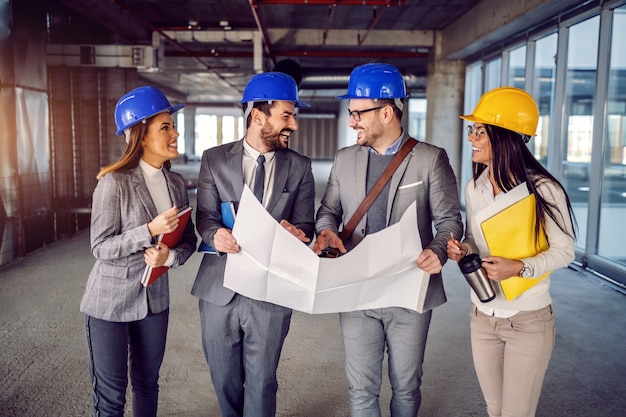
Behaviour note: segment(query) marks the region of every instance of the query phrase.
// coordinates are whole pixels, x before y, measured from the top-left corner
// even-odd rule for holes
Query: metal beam
[[[351,6],[385,6],[389,7],[394,6],[406,6],[406,0],[251,0],[260,5],[321,5],[344,6],[342,5]]]
[[[122,7],[113,1],[91,0],[84,0],[80,1],[70,0],[58,0],[59,3],[94,22],[108,29],[112,32],[132,41],[150,41],[151,37],[151,31],[139,20],[125,12]]]

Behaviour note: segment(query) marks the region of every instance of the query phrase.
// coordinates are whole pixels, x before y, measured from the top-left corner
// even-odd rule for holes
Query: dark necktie
[[[264,185],[265,177],[265,168],[264,166],[265,158],[263,155],[259,155],[257,159],[257,165],[256,169],[255,176],[253,191],[254,194],[261,203],[263,203]]]

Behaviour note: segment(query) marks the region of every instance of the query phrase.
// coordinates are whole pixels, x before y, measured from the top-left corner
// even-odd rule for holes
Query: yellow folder
[[[540,229],[539,239],[535,239],[535,221],[536,217],[535,208],[535,194],[530,194],[482,222],[481,227],[491,255],[514,259],[519,259],[533,256],[542,251],[548,249],[548,243],[543,228]],[[550,272],[539,277],[531,278],[523,278],[516,276],[500,281],[501,288],[507,300],[512,300],[548,276]]]

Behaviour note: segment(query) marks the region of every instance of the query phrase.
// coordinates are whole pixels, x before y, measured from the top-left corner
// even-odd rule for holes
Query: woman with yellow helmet
[[[521,89],[510,87],[500,87],[487,92],[481,97],[472,114],[460,117],[474,124],[468,127],[468,139],[472,145],[473,177],[465,187],[467,224],[465,237],[461,243],[452,235],[447,246],[448,257],[456,261],[470,253],[478,253],[496,295],[491,301],[482,302],[471,292],[471,343],[474,364],[490,417],[531,417],[535,415],[543,381],[554,345],[555,327],[552,303],[549,291],[550,278],[544,278],[515,298],[505,297],[501,283],[512,278],[534,279],[558,268],[565,267],[574,260],[575,223],[571,204],[564,188],[534,157],[526,145],[535,132],[539,116],[536,103],[530,95]],[[515,187],[524,183],[529,193],[535,196],[535,236],[544,232],[550,247],[534,256],[512,259],[491,254],[476,214],[494,204]],[[510,222],[517,222],[521,219],[511,218]]]

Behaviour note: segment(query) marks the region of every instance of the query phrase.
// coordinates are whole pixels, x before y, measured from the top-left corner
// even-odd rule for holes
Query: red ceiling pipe
[[[271,50],[271,44],[269,36],[266,28],[263,23],[259,6],[257,1],[253,0],[249,0],[249,4],[258,28],[262,35],[266,53],[272,60],[275,64],[276,62]]]
[[[385,6],[389,7],[394,6],[406,6],[406,0],[249,0],[258,4],[271,5],[332,5],[336,6],[340,5],[355,6]]]

